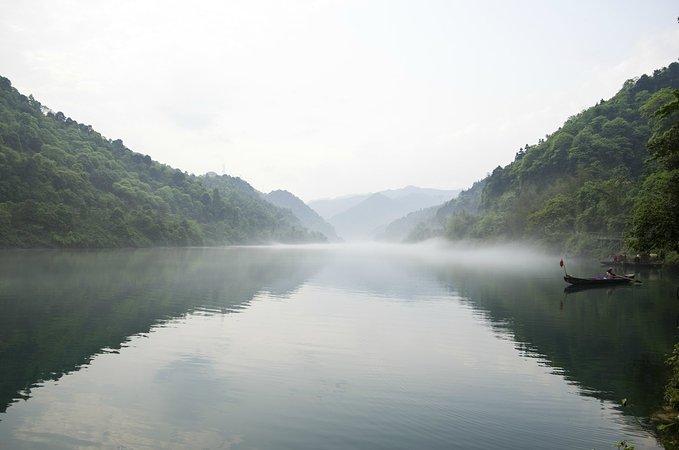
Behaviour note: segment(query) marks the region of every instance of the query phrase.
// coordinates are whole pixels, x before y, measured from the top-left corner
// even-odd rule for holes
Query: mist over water
[[[546,251],[538,246],[528,242],[510,242],[494,244],[466,241],[453,241],[437,238],[415,243],[391,243],[375,241],[356,242],[329,244],[313,244],[291,245],[281,244],[259,248],[312,250],[319,251],[331,251],[336,254],[345,255],[391,257],[418,260],[428,264],[437,265],[448,265],[486,268],[502,267],[507,270],[519,269],[527,267],[537,268],[551,265],[557,271],[562,270],[559,266],[560,256]]]
[[[565,294],[558,256],[544,254],[524,244],[481,247],[430,241],[418,245],[360,244],[98,251],[17,251],[0,253],[0,362],[0,444],[12,448],[68,448],[73,446],[315,449],[320,448],[607,448],[624,438],[645,449],[657,446],[643,422],[662,399],[663,358],[675,341],[679,306],[673,299],[674,277],[642,273],[643,285]],[[595,264],[579,263],[568,270],[589,273],[601,270]],[[628,397],[631,407],[620,408],[620,399]]]

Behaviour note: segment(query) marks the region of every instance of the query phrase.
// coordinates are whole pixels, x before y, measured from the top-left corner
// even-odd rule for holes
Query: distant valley
[[[373,193],[310,201],[308,205],[326,219],[344,240],[370,240],[379,238],[383,235],[386,228],[391,222],[406,215],[423,209],[442,204],[453,199],[459,194],[460,190],[445,190],[408,186],[403,188],[382,191]]]

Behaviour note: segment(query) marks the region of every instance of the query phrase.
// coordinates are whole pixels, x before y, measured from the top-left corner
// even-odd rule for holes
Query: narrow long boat
[[[564,276],[564,281],[570,284],[579,286],[594,285],[615,285],[626,284],[634,281],[633,278],[633,274],[631,277],[619,278],[607,279],[602,277],[600,278],[579,278],[568,275]]]

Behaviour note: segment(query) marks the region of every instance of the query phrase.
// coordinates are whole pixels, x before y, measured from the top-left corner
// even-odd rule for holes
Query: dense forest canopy
[[[679,63],[674,62],[667,67],[634,80],[628,80],[616,95],[568,119],[563,126],[534,145],[527,145],[518,151],[513,162],[504,167],[498,166],[482,181],[439,210],[436,221],[445,223],[445,235],[452,239],[535,239],[550,247],[575,253],[586,253],[615,251],[625,244],[633,250],[660,251],[679,251],[679,152],[676,145],[679,140],[678,111]],[[430,237],[429,222],[420,224],[411,234],[411,239]]]
[[[319,234],[308,232],[293,215],[261,199],[254,189],[241,179],[225,176],[213,178],[195,176],[154,161],[149,156],[131,151],[119,140],[108,140],[88,125],[80,124],[60,112],[54,113],[30,96],[26,97],[13,88],[8,79],[0,77],[0,247],[109,247],[165,245],[205,245],[278,241],[293,242],[323,239]]]

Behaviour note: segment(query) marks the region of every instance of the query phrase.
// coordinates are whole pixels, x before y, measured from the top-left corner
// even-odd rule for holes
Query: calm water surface
[[[247,449],[417,449],[494,448],[609,449],[625,438],[641,449],[658,446],[644,420],[661,400],[665,371],[662,360],[678,337],[679,303],[675,295],[679,280],[662,273],[642,273],[643,285],[565,294],[557,259],[514,253],[468,252],[463,254],[435,247],[366,246],[124,250],[91,252],[31,251],[0,253],[0,448],[141,448],[174,447]],[[582,266],[568,267],[573,273],[588,273],[601,268]],[[624,397],[632,406],[619,406]]]

